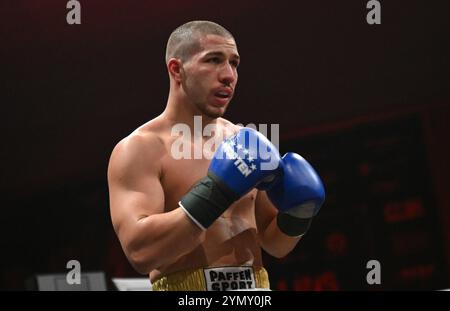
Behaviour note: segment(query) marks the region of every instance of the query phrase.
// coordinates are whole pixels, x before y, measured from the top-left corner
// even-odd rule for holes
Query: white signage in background
[[[151,291],[152,289],[151,283],[149,279],[150,278],[113,278],[112,281],[119,291]]]

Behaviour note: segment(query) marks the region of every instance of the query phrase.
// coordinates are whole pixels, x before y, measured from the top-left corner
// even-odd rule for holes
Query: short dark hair
[[[209,21],[191,21],[180,26],[172,32],[167,43],[165,59],[167,63],[170,58],[178,58],[185,61],[201,49],[199,40],[201,36],[212,34],[235,40],[231,33],[219,24]]]

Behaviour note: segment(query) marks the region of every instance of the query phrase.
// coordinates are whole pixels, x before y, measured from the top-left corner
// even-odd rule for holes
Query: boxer
[[[283,157],[265,136],[255,130],[235,125],[223,117],[236,89],[240,58],[234,37],[223,26],[207,21],[193,21],[178,27],[170,36],[166,50],[166,63],[170,81],[170,87],[165,110],[158,116],[139,127],[117,144],[112,152],[108,169],[108,182],[112,223],[125,254],[133,267],[139,272],[149,276],[154,290],[221,290],[270,289],[269,277],[262,261],[262,250],[278,258],[286,256],[295,246],[308,229],[325,198],[323,186],[315,170],[299,155],[290,152]],[[204,137],[203,131],[209,125],[215,137],[222,137],[209,152],[204,150],[201,157],[174,157],[174,143],[182,140],[191,149],[187,154],[194,154],[195,142],[200,141],[204,145],[210,137]],[[191,130],[189,135],[174,135],[173,129],[181,124]],[[194,128],[194,117],[202,117],[202,131]]]

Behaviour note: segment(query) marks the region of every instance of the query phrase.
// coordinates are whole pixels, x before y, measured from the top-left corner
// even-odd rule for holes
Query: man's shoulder
[[[160,140],[157,135],[150,133],[145,133],[145,134],[133,132],[128,136],[121,140],[114,148],[109,159],[108,170],[108,180],[126,182],[143,175],[152,174],[158,174],[160,170],[160,160],[164,155],[165,149],[161,145]]]
[[[235,124],[228,120],[223,118],[218,118],[218,120],[223,127],[226,128],[232,132],[237,132],[242,126]]]
[[[145,131],[137,129],[127,136],[120,141],[116,146],[116,148],[125,149],[129,151],[135,151],[140,153],[149,150],[156,150],[164,145],[162,139],[159,134],[155,131],[145,130]]]
[[[125,150],[141,152],[148,150],[158,150],[159,147],[163,147],[164,143],[162,138],[161,123],[158,118],[155,118],[142,125],[137,128],[127,136],[117,143],[115,149],[125,149]]]
[[[139,166],[140,164],[148,166],[148,163],[152,163],[156,164],[156,160],[161,158],[164,154],[166,150],[165,149],[164,142],[157,130],[145,125],[138,128],[118,142],[113,149],[110,159],[110,167],[120,167]]]

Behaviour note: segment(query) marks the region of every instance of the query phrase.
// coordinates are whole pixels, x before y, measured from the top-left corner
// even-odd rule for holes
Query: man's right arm
[[[108,180],[110,200],[110,209],[113,226],[125,253],[130,262],[137,271],[143,274],[147,274],[152,270],[175,261],[181,256],[190,252],[204,240],[205,234],[200,228],[191,221],[183,210],[178,207],[164,214],[164,193],[160,180],[161,159],[164,155],[164,146],[156,136],[144,138],[134,134],[120,142],[114,149],[111,156],[108,171]],[[143,146],[153,146],[148,148]]]

